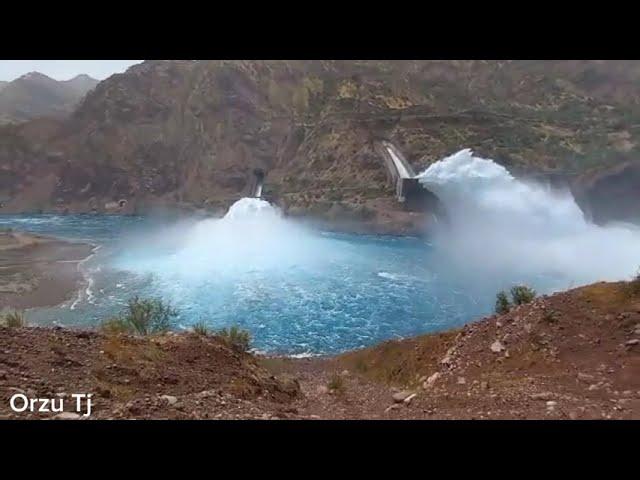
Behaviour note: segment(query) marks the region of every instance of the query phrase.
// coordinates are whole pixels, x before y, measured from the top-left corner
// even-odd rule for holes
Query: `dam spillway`
[[[415,177],[415,173],[400,151],[396,149],[394,145],[388,142],[382,142],[383,147],[386,149],[390,157],[397,172],[399,178],[404,179],[409,179]]]
[[[265,174],[264,170],[257,168],[253,170],[253,174],[252,179],[250,183],[249,193],[249,197],[258,198],[262,198],[263,189]]]
[[[415,172],[400,150],[387,140],[380,140],[375,143],[375,149],[384,161],[387,171],[387,177],[390,183],[394,188],[394,193],[397,200],[402,203],[405,209],[411,211],[440,211],[439,202],[436,196],[422,185],[418,179]]]

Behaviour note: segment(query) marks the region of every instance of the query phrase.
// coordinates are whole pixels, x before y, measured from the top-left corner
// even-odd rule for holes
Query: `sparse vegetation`
[[[248,351],[250,347],[250,343],[251,339],[250,334],[247,330],[243,330],[236,326],[233,326],[228,329],[224,328],[218,331],[217,334],[220,337],[225,341],[231,346],[236,349],[244,352]]]
[[[501,291],[497,293],[496,298],[495,309],[495,313],[500,314],[504,314],[508,312],[511,308],[511,304],[505,291]]]
[[[368,371],[369,367],[366,361],[362,358],[357,358],[355,361],[354,365],[354,369],[359,372],[361,373],[365,373]]]
[[[101,330],[106,333],[111,334],[123,334],[132,333],[132,330],[129,324],[122,318],[117,317],[104,321],[101,325]]]
[[[441,333],[424,335],[403,341],[391,340],[371,348],[361,349],[346,353],[340,356],[340,366],[363,376],[369,379],[389,386],[405,388],[416,381],[416,373],[427,374],[425,359],[434,357],[443,358],[457,335],[457,329]]]
[[[0,313],[0,326],[4,326],[10,328],[21,328],[26,326],[26,320],[23,312],[16,310],[12,310],[14,311],[9,311]]]
[[[543,321],[550,324],[558,321],[558,319],[555,312],[551,310],[545,310],[542,317]]]
[[[122,314],[103,323],[102,328],[105,331],[111,333],[128,333],[142,335],[148,335],[156,333],[164,333],[171,329],[178,314],[174,308],[158,299],[141,299],[136,296],[128,301],[128,305]]]
[[[207,325],[203,322],[198,322],[198,323],[193,324],[192,329],[194,333],[200,336],[207,336],[211,333]]]
[[[518,285],[511,288],[511,293],[512,301],[514,305],[522,305],[530,302],[534,300],[536,296],[536,291],[524,285]]]
[[[510,288],[511,300],[510,301],[506,292],[505,291],[501,291],[496,294],[495,313],[500,314],[507,314],[513,305],[522,305],[531,302],[536,296],[536,291],[524,285],[517,285]]]
[[[327,385],[330,391],[333,391],[337,393],[341,393],[344,392],[345,388],[344,378],[337,373],[333,373]]]

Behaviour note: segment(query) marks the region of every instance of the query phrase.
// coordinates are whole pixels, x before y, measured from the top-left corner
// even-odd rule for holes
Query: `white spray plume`
[[[503,167],[490,160],[474,156],[470,149],[465,149],[433,164],[418,176],[419,181],[441,198],[450,216],[450,224],[439,231],[437,237],[438,250],[461,271],[466,271],[475,278],[526,277],[546,274],[560,280],[564,287],[597,281],[627,279],[635,273],[640,263],[640,230],[632,226],[600,226],[587,222],[569,190],[552,190],[549,186],[516,179]]]
[[[174,245],[173,252],[157,255],[152,249],[136,258],[129,256],[122,262],[127,269],[144,273],[155,273],[165,278],[174,277],[182,282],[195,283],[205,279],[242,275],[254,271],[280,271],[300,266],[311,267],[323,258],[321,254],[327,243],[323,238],[313,234],[304,228],[284,218],[280,210],[264,200],[253,198],[243,198],[231,206],[226,215],[221,219],[205,219],[189,225],[181,232],[179,241],[173,240]]]

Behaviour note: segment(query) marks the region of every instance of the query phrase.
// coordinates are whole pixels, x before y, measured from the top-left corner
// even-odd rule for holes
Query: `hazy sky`
[[[115,73],[120,73],[126,70],[130,66],[143,61],[141,60],[0,60],[0,81],[10,81],[30,72],[37,71],[57,80],[68,80],[79,74],[83,73],[87,74],[96,79],[102,80]]]

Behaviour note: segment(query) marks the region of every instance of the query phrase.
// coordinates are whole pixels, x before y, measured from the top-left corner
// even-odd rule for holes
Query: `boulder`
[[[178,401],[177,397],[169,395],[161,395],[160,398],[161,399],[165,401],[170,405],[175,405]]]
[[[53,417],[54,419],[63,420],[75,420],[80,419],[80,415],[78,413],[70,412],[63,412],[58,414]]]
[[[392,395],[393,400],[397,403],[401,403],[405,401],[410,396],[414,395],[414,392],[409,390],[402,390],[404,391],[397,392]]]
[[[491,351],[495,353],[499,353],[505,350],[505,349],[504,345],[499,341],[501,340],[495,340],[491,345],[490,347]]]
[[[423,381],[423,388],[426,389],[432,387],[435,383],[440,377],[441,376],[440,372],[435,372],[435,373],[428,377],[424,383]]]

